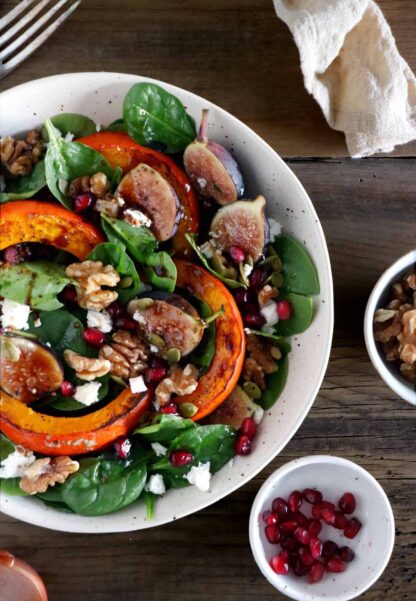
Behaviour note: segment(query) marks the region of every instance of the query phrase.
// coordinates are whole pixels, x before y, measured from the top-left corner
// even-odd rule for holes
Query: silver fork
[[[24,61],[40,46],[44,43],[47,39],[77,8],[82,0],[59,0],[36,20],[37,15],[49,4],[51,0],[22,0],[17,6],[0,19],[0,80]],[[52,18],[55,14],[63,8],[67,8],[45,28],[43,28]],[[17,22],[16,20],[27,8],[31,8]]]

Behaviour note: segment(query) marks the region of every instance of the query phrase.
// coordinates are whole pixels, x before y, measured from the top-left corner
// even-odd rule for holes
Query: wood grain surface
[[[371,366],[363,343],[362,322],[366,300],[379,274],[398,257],[416,245],[416,158],[399,158],[400,154],[416,155],[414,144],[395,152],[396,158],[376,158],[357,161],[341,158],[320,160],[315,157],[346,155],[342,135],[329,129],[312,99],[304,91],[298,65],[297,52],[285,27],[275,18],[270,0],[190,0],[186,1],[152,0],[85,0],[70,22],[15,73],[0,83],[0,90],[40,76],[80,70],[113,70],[135,72],[169,81],[204,95],[244,120],[285,156],[296,157],[288,161],[311,196],[325,230],[333,267],[336,315],[333,349],[326,377],[316,401],[305,422],[283,452],[251,482],[227,498],[194,515],[153,530],[123,534],[86,536],[57,533],[28,525],[5,516],[0,517],[0,545],[31,563],[44,578],[52,601],[170,601],[179,598],[183,601],[270,601],[284,598],[263,579],[250,554],[247,529],[250,506],[260,485],[272,471],[289,460],[306,454],[333,453],[358,462],[379,480],[391,500],[396,520],[396,544],[391,562],[380,580],[360,598],[364,601],[416,601],[416,412],[387,388]],[[403,54],[415,70],[416,7],[413,0],[380,0]],[[1,3],[0,15],[16,3],[6,0]]]

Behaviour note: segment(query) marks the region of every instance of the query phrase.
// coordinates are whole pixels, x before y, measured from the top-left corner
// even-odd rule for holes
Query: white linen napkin
[[[392,32],[381,11],[373,0],[274,0],[275,9],[278,15],[288,26],[298,47],[305,86],[319,104],[330,126],[345,133],[348,150],[351,156],[357,158],[380,152],[391,152],[396,145],[405,143],[416,138],[416,79],[409,66],[399,53]]]

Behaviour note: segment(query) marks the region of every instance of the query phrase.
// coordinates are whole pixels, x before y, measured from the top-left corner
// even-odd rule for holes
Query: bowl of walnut
[[[416,248],[403,256],[384,272],[376,284],[368,300],[364,320],[364,331],[367,350],[374,366],[387,385],[397,394],[405,400],[416,406]]]

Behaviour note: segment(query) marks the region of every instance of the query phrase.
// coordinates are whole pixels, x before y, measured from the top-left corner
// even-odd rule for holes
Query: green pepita
[[[136,302],[136,306],[138,310],[145,310],[152,306],[154,301],[150,298],[138,298]]]
[[[149,340],[150,344],[158,348],[158,349],[162,349],[165,345],[165,342],[162,337],[154,333],[152,333],[149,338]]]
[[[188,403],[186,402],[184,403],[180,403],[179,406],[179,412],[181,416],[185,418],[189,418],[193,416],[197,413],[198,409],[198,407],[192,403]]]
[[[274,271],[270,278],[270,280],[271,284],[276,288],[280,289],[283,285],[283,277],[282,273]]]
[[[262,396],[262,392],[260,388],[254,382],[248,381],[243,384],[243,388],[246,394],[251,398],[255,400],[259,400]]]
[[[282,355],[281,351],[277,346],[273,346],[273,344],[270,348],[270,353],[273,358],[277,360],[281,359]]]
[[[119,283],[119,287],[123,289],[128,288],[132,285],[133,281],[133,278],[129,276],[126,276],[121,279]]]
[[[179,362],[181,358],[181,352],[176,348],[170,348],[166,353],[166,359],[167,359],[169,363],[174,364]]]
[[[11,339],[5,336],[1,336],[0,341],[0,353],[6,361],[16,362],[20,359],[21,352],[17,345],[13,343]]]

